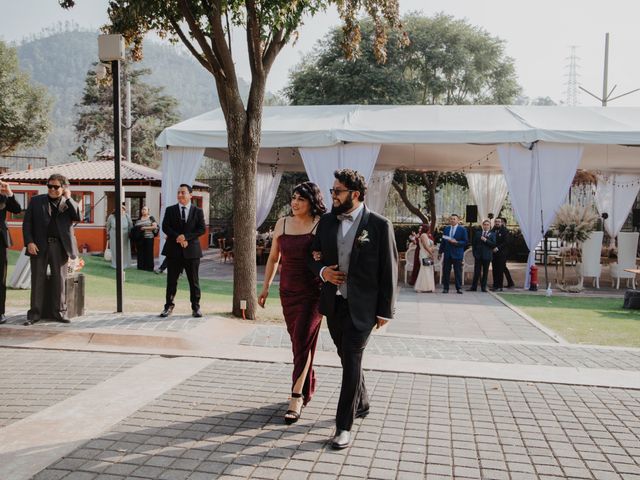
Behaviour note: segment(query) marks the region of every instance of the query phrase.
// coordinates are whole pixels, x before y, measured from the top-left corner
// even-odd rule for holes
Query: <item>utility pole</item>
[[[576,53],[577,46],[574,45],[570,46],[571,51],[570,56],[566,58],[570,63],[567,65],[568,73],[564,75],[567,76],[565,96],[565,105],[570,106],[574,106],[578,105],[578,69],[579,67],[578,62],[579,58]]]
[[[608,103],[612,101],[635,92],[640,91],[640,88],[635,89],[614,97],[610,97],[618,85],[614,85],[610,92],[608,89],[608,71],[609,49],[609,41],[610,37],[608,31],[605,36],[604,70],[603,77],[603,86],[602,97],[600,97],[580,86],[579,87],[581,90],[600,101],[603,107],[606,107]]]

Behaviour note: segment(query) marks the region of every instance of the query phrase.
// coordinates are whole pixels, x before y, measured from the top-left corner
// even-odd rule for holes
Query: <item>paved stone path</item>
[[[41,320],[34,325],[39,326],[66,329],[99,329],[136,330],[167,331],[187,331],[200,325],[205,321],[201,318],[195,318],[190,315],[173,315],[167,318],[162,318],[156,313],[106,313],[93,313],[72,319],[71,324],[66,324],[51,320]],[[9,313],[7,325],[22,325],[27,320],[26,313]]]
[[[640,371],[640,350],[591,347],[574,347],[554,344],[498,343],[408,337],[375,334],[371,336],[366,350],[367,354],[376,354],[390,356],[484,362],[511,364],[542,365],[565,367],[582,367]],[[241,340],[241,345],[275,348],[291,348],[291,342],[285,327],[277,326],[259,326]],[[321,330],[317,350],[332,352],[336,350],[328,331]]]
[[[128,355],[87,352],[60,352],[41,350],[0,349],[0,428],[34,413],[92,387],[142,362],[148,357],[140,355]]]
[[[426,336],[456,338],[470,338],[492,340],[513,340],[543,342],[555,342],[548,335],[521,316],[504,305],[491,294],[479,292],[466,292],[462,295],[457,295],[453,289],[449,294],[435,293],[415,293],[411,288],[401,288],[396,307],[396,317],[388,326],[388,332],[418,336]]]
[[[372,413],[354,426],[355,441],[350,448],[338,452],[328,449],[327,440],[332,433],[334,408],[338,396],[339,368],[319,368],[318,373],[320,389],[295,426],[283,425],[290,365],[227,361],[216,361],[112,428],[109,432],[88,442],[35,476],[34,480],[69,479],[209,479],[213,478],[300,479],[414,479],[531,479],[640,479],[640,392],[632,390],[563,386],[380,372],[365,373],[372,400]]]

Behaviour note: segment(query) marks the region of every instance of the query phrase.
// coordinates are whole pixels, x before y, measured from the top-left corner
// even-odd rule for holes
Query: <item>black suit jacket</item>
[[[0,195],[0,248],[9,248],[12,244],[11,238],[6,221],[6,215],[7,211],[12,213],[19,214],[22,210],[20,205],[15,198],[15,196],[7,197],[3,195]]]
[[[161,254],[171,258],[176,258],[180,257],[188,259],[200,258],[203,256],[201,247],[199,241],[199,237],[205,233],[206,228],[203,210],[192,204],[191,205],[186,223],[182,221],[180,216],[179,203],[166,208],[162,224],[162,230],[167,237]],[[176,238],[183,233],[189,245],[185,248],[176,243]]]
[[[485,243],[481,239],[482,235],[482,231],[478,231],[475,233],[472,247],[473,249],[473,255],[475,259],[484,260],[491,260],[493,255],[493,249],[496,245],[495,241],[496,239],[495,232],[490,230],[487,239]]]
[[[497,230],[493,230],[496,234],[496,246],[498,251],[494,253],[494,256],[503,257],[507,257],[510,243],[510,235],[508,229],[503,226]]]
[[[47,194],[42,194],[33,197],[30,202],[25,214],[23,222],[23,234],[25,246],[31,243],[35,243],[40,252],[45,252],[48,246],[47,239],[48,226],[51,220],[50,206]],[[60,238],[60,242],[68,256],[72,258],[76,257],[78,253],[74,233],[73,223],[81,220],[79,206],[72,198],[66,200],[62,196],[58,209],[57,222]]]
[[[382,216],[368,210],[365,205],[358,226],[351,226],[357,229],[351,254],[347,281],[348,301],[352,320],[355,327],[360,331],[370,330],[376,323],[376,317],[394,318],[398,257],[393,228],[390,222]],[[321,218],[311,249],[322,253],[322,260],[318,262],[310,260],[309,264],[314,274],[319,275],[322,267],[338,264],[337,234],[340,224],[335,215],[328,213]],[[329,282],[325,282],[321,290],[320,311],[323,315],[330,316],[335,312],[336,286]]]

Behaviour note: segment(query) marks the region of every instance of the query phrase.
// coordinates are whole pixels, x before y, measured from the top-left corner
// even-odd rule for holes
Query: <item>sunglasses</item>
[[[61,185],[57,185],[47,184],[47,188],[50,189],[58,190],[59,189],[63,187]]]
[[[330,194],[333,195],[338,196],[341,194],[345,192],[354,192],[354,190],[344,189],[335,189],[331,188],[330,190]]]

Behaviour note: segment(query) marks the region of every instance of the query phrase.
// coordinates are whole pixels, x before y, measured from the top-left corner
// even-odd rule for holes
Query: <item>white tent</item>
[[[367,106],[338,105],[334,106],[299,106],[265,107],[263,113],[261,147],[257,163],[272,167],[258,170],[258,176],[271,172],[306,170],[311,180],[317,183],[326,194],[333,180],[332,171],[346,166],[361,171],[367,179],[384,178],[389,182],[391,177],[386,172],[398,168],[421,170],[488,172],[503,171],[517,218],[531,252],[529,262],[533,263],[533,250],[552,221],[568,190],[577,168],[613,173],[639,173],[640,167],[640,108],[616,107],[434,106]],[[193,181],[203,154],[222,159],[227,158],[227,133],[222,111],[218,109],[190,119],[165,129],[156,140],[157,145],[164,148],[163,169],[172,180],[163,191],[163,198],[172,198],[178,183]],[[260,190],[258,204],[265,205],[269,192]],[[387,191],[383,185],[375,191]]]

